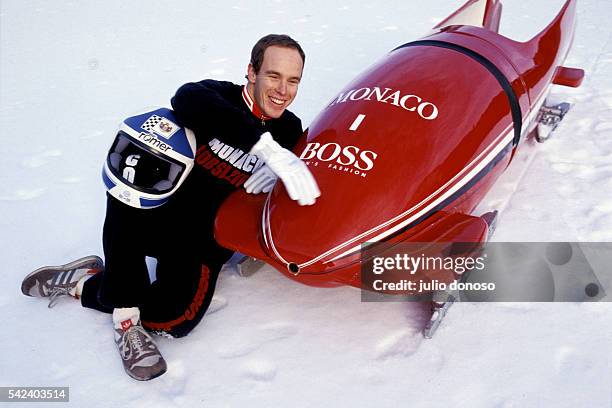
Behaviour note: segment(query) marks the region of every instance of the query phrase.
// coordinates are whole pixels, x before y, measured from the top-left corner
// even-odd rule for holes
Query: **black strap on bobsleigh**
[[[404,44],[392,50],[391,52],[407,47],[418,46],[431,46],[449,49],[459,52],[469,57],[477,62],[487,69],[498,81],[505,93],[509,101],[514,127],[514,133],[513,146],[518,145],[521,136],[522,124],[522,114],[518,99],[510,82],[500,70],[489,60],[483,56],[465,47],[455,44],[437,40],[421,40]]]

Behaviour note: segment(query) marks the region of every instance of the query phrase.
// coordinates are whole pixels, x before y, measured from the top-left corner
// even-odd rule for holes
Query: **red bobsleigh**
[[[327,287],[341,285],[360,286],[361,245],[367,242],[485,242],[490,234],[495,213],[477,214],[475,209],[515,156],[517,149],[525,149],[546,138],[567,110],[568,105],[547,106],[545,102],[552,84],[577,87],[585,76],[582,70],[563,66],[574,36],[576,0],[568,0],[554,20],[529,42],[517,42],[498,34],[502,4],[496,0],[471,0],[435,27],[433,32],[422,39],[399,46],[343,88],[311,124],[294,151],[309,166],[319,185],[322,195],[313,206],[301,207],[289,198],[282,184],[278,182],[269,194],[251,195],[241,190],[229,197],[218,212],[215,228],[216,238],[223,246],[268,263],[292,279],[308,285]]]

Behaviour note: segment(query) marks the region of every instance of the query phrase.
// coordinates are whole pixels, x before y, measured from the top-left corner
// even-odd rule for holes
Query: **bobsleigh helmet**
[[[102,177],[108,192],[117,199],[133,207],[145,209],[157,207],[167,202],[169,198],[182,184],[193,167],[196,149],[195,135],[190,129],[180,126],[173,111],[166,108],[160,108],[127,118],[121,124],[105,161],[102,173]]]

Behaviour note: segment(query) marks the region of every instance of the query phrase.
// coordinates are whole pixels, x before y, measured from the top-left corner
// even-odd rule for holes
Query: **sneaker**
[[[166,372],[167,366],[165,361],[150,335],[146,332],[141,323],[139,317],[139,313],[133,314],[131,317],[121,321],[116,321],[117,316],[116,312],[119,310],[125,311],[137,308],[131,308],[127,309],[115,309],[113,316],[115,323],[115,340],[122,358],[125,371],[131,377],[140,381],[146,381],[158,377]]]
[[[21,288],[22,293],[27,296],[38,297],[48,297],[50,301],[48,307],[53,307],[59,297],[68,295],[78,299],[77,288],[80,282],[84,282],[83,278],[87,278],[103,270],[103,261],[97,256],[87,256],[64,265],[58,266],[48,266],[42,267],[32,272],[25,277],[22,283]]]

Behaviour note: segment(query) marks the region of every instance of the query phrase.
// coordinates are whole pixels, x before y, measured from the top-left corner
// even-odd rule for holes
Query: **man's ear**
[[[250,83],[254,84],[256,79],[256,74],[252,64],[250,63],[248,64],[247,73],[247,81]]]

